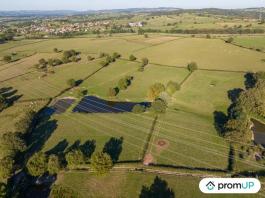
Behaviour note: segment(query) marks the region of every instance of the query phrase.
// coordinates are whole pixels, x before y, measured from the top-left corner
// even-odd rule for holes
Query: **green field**
[[[237,88],[244,88],[245,73],[249,71],[265,71],[265,54],[226,43],[220,39],[193,38],[168,35],[151,34],[145,39],[143,35],[129,34],[100,38],[85,37],[81,38],[55,39],[16,41],[0,45],[0,57],[13,52],[29,56],[8,64],[0,63],[0,73],[1,87],[11,87],[16,90],[15,94],[23,96],[17,101],[28,100],[22,103],[16,102],[10,107],[1,112],[0,119],[0,134],[14,131],[14,125],[18,115],[22,115],[28,104],[34,104],[33,100],[40,99],[45,99],[36,105],[37,110],[44,106],[48,98],[55,100],[71,97],[75,99],[74,104],[64,113],[51,115],[47,123],[35,131],[44,141],[39,146],[43,152],[56,150],[63,142],[66,146],[64,151],[78,141],[82,144],[87,141],[95,141],[96,151],[101,151],[110,138],[123,138],[119,162],[143,162],[147,154],[152,156],[151,162],[159,167],[168,166],[174,169],[183,168],[189,170],[207,169],[213,174],[226,170],[229,164],[229,145],[224,138],[220,137],[214,125],[214,111],[220,111],[227,114],[227,109],[231,102],[228,97],[228,91]],[[73,113],[72,110],[82,98],[77,94],[78,90],[87,90],[89,95],[97,96],[103,99],[127,102],[148,102],[147,94],[149,87],[155,83],[161,83],[165,85],[170,81],[178,82],[182,87],[169,100],[167,112],[158,116],[156,123],[154,114],[148,112],[137,115],[131,112],[123,113]],[[85,172],[64,172],[59,175],[57,182],[80,189],[80,192],[85,198],[87,194],[97,197],[136,197],[140,192],[141,186],[152,182],[154,175],[137,173],[113,173],[101,178]],[[37,71],[34,65],[42,58],[62,58],[62,52],[58,53],[52,52],[55,47],[61,50],[75,49],[81,53],[81,61],[74,63],[63,64],[53,68],[54,73],[49,73],[45,77],[43,72]],[[197,187],[200,178],[163,176],[174,190],[178,197],[203,197]],[[243,160],[236,159],[235,171],[260,169],[264,167],[253,159]],[[109,89],[117,86],[120,79],[128,76],[133,76],[132,84],[125,90],[121,90],[117,96],[111,98],[108,94]],[[104,68],[99,64],[104,58],[98,58],[100,52],[112,53],[117,52],[123,56]],[[235,41],[247,46],[261,46],[262,41],[250,38],[236,37]],[[191,74],[185,66],[192,61],[198,62],[198,69]],[[143,72],[138,71],[142,57],[147,57],[150,62],[145,68]],[[75,88],[70,88],[66,81],[72,78],[81,82]],[[130,54],[137,56],[137,61],[128,61]],[[95,57],[93,61],[86,60],[88,55]],[[200,17],[201,23],[208,21],[206,17]],[[164,147],[158,147],[159,141],[164,141]],[[104,186],[103,190],[99,192],[99,188]],[[206,22],[213,23],[216,19]],[[185,188],[188,184],[192,188]],[[168,19],[169,22],[176,19]]]
[[[82,198],[85,197],[101,198],[106,197],[106,198],[115,197],[123,197],[132,198],[137,197],[141,194],[142,186],[150,186],[153,182],[155,175],[148,173],[125,173],[127,172],[112,173],[107,176],[103,177],[97,177],[92,174],[83,172],[72,172],[62,173],[58,178],[58,183],[78,190]],[[188,198],[199,197],[205,198],[213,196],[207,195],[201,193],[198,188],[198,184],[201,178],[193,177],[189,177],[175,176],[171,175],[167,176],[160,175],[159,177],[163,180],[166,180],[169,188],[170,188],[174,191],[175,197],[186,197]],[[250,195],[215,195],[215,197],[221,198],[238,197],[257,197]]]
[[[256,37],[254,36],[250,37],[243,36],[239,37],[235,37],[234,39],[234,43],[238,45],[240,45],[244,47],[256,49],[262,49],[260,50],[265,51],[265,37],[263,36]]]

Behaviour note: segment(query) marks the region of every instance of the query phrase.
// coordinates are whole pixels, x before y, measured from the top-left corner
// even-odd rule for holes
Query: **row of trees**
[[[114,88],[109,88],[109,92],[108,93],[109,97],[113,97],[117,95],[121,90],[125,90],[130,86],[133,79],[133,76],[126,76],[122,78],[118,81],[118,85]]]
[[[100,175],[108,173],[111,168],[112,168],[114,159],[108,153],[109,149],[106,150],[105,146],[102,152],[94,152],[95,147],[91,148],[91,142],[88,141],[83,145],[72,148],[62,155],[59,156],[54,154],[49,155],[42,152],[35,153],[28,161],[26,165],[27,171],[30,175],[35,177],[40,176],[46,173],[53,175],[57,174],[61,170],[65,168],[72,169],[78,168],[83,165],[89,163],[93,171]]]
[[[27,148],[27,144],[26,140],[34,124],[34,121],[33,123],[35,112],[33,111],[27,111],[22,117],[18,118],[18,119],[15,124],[15,131],[17,132],[8,132],[3,134],[0,141],[1,143],[1,149],[3,152],[3,158],[0,162],[0,177],[3,181],[9,178],[19,166],[23,163],[22,154]]]
[[[110,55],[106,53],[102,52],[99,54],[99,58],[101,58],[105,57],[105,60],[101,61],[100,63],[102,67],[106,67],[107,66],[111,63],[117,61],[115,60],[121,57],[121,55],[119,53],[115,52],[111,55]]]
[[[232,28],[214,29],[178,29],[174,28],[169,30],[153,29],[149,29],[139,29],[137,33],[142,35],[146,33],[162,33],[181,34],[260,34],[264,33],[264,31],[263,29],[253,28],[254,29],[246,28]]]
[[[265,72],[256,72],[258,73],[247,74],[246,77],[247,78],[246,83],[246,90],[240,90],[236,97],[231,97],[233,103],[232,103],[228,109],[227,121],[224,128],[224,136],[232,142],[243,142],[248,143],[252,141],[252,134],[251,127],[252,123],[250,119],[252,116],[257,117],[255,116],[265,117]]]
[[[161,96],[162,93],[165,92],[169,95],[172,96],[176,91],[180,90],[181,87],[180,86],[177,82],[169,81],[165,87],[162,83],[156,83],[149,87],[149,89],[147,93],[147,96],[149,100],[153,101]]]

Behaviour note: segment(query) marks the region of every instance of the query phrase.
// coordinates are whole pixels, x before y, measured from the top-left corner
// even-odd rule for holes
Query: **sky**
[[[0,10],[83,10],[81,11],[88,10],[113,9],[128,8],[145,8],[166,7],[189,8],[207,8],[211,7],[220,8],[237,8],[260,7],[265,7],[265,0],[0,0]]]

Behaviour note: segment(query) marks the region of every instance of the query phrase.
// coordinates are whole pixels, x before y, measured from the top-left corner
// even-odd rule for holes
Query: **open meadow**
[[[151,165],[157,168],[162,167],[166,168],[209,171],[209,174],[226,173],[231,163],[231,146],[220,134],[216,126],[215,112],[227,114],[227,110],[231,102],[230,91],[234,89],[245,88],[245,73],[250,72],[265,71],[265,53],[240,47],[216,38],[198,38],[151,34],[146,38],[142,35],[125,35],[99,38],[88,37],[61,39],[37,39],[14,41],[0,45],[0,57],[16,52],[20,56],[19,60],[9,63],[0,62],[0,74],[1,88],[9,88],[10,96],[19,95],[12,104],[1,112],[0,119],[0,134],[15,131],[15,125],[18,115],[23,115],[30,104],[37,111],[43,107],[40,116],[45,115],[45,118],[38,127],[34,128],[31,139],[35,137],[36,151],[41,151],[48,154],[57,154],[66,153],[85,144],[90,144],[90,156],[95,151],[101,151],[109,147],[115,158],[114,162]],[[88,194],[92,197],[133,197],[140,194],[142,185],[150,185],[154,178],[153,174],[121,172],[113,172],[103,177],[98,177],[87,171],[73,171],[59,173],[57,183],[78,189],[83,198]],[[139,113],[132,112],[132,108],[128,110],[119,109],[124,105],[152,103],[147,92],[154,83],[161,83],[166,87],[170,81],[179,84],[179,90],[170,96],[162,93],[163,97],[168,99],[165,113],[156,115],[150,111]],[[200,177],[175,177],[167,175],[162,177],[175,192],[178,197],[208,197],[201,194],[197,188]],[[49,67],[50,71],[45,71],[35,68],[40,59],[61,59],[65,51],[72,49],[81,53],[77,55],[80,60]],[[253,159],[242,159],[235,157],[234,173],[264,169],[264,165]],[[264,38],[235,37],[234,43],[249,47],[258,47],[263,49]],[[210,20],[206,17],[198,17],[196,26],[202,26],[211,23],[214,27],[223,25],[218,18]],[[102,65],[107,56],[99,56],[102,52],[112,55],[115,51],[122,56],[107,65]],[[120,79],[129,78],[130,82],[127,88],[114,92],[120,86]],[[192,72],[187,69],[187,65],[192,62],[197,62],[198,68]],[[173,23],[176,19],[160,19],[162,24]],[[157,18],[148,20],[148,25],[155,28]],[[85,100],[85,96],[97,97],[101,100],[94,101]],[[55,104],[62,99],[74,101],[68,106],[63,102]],[[148,62],[141,71],[142,58],[147,58]],[[188,14],[182,20],[195,21]],[[52,110],[56,107],[64,110],[58,113]],[[83,168],[89,167],[91,160],[89,158]],[[130,60],[130,55],[134,55],[136,60]],[[121,102],[121,106],[115,106],[115,102]],[[54,52],[54,48],[58,48],[59,52]],[[235,148],[236,155],[240,152]],[[78,105],[79,111],[74,111]]]

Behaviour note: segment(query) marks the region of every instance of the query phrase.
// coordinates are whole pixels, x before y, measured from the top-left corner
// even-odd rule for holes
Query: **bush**
[[[130,55],[129,59],[130,61],[134,61],[138,59],[133,55]]]
[[[142,58],[142,65],[143,67],[147,65],[148,65],[149,61],[147,58]]]
[[[93,154],[91,158],[91,166],[94,171],[99,175],[103,175],[109,172],[113,165],[113,163],[111,157],[106,153],[101,152],[97,152]]]
[[[52,50],[56,53],[58,53],[60,51],[56,48],[55,48]]]
[[[68,187],[61,185],[54,185],[51,190],[51,197],[54,198],[78,198],[81,196],[78,194],[79,193],[75,191],[71,188],[67,186]]]
[[[85,97],[83,96],[87,95],[88,91],[87,90],[83,90],[79,89],[77,94],[79,98],[80,97]]]
[[[191,72],[192,72],[198,69],[197,63],[196,62],[192,62],[187,65],[187,69]]]
[[[119,93],[119,89],[117,88],[109,88],[109,92],[108,93],[109,97],[113,97],[117,95]]]
[[[207,34],[206,37],[207,39],[211,39],[211,35],[209,34]]]
[[[99,58],[103,58],[103,57],[107,56],[107,53],[101,52],[99,54]]]
[[[121,57],[121,55],[119,53],[115,52],[114,52],[112,56],[114,59],[117,59]]]
[[[69,79],[67,82],[67,84],[71,87],[75,87],[76,85],[77,84],[75,79]]]
[[[235,40],[231,37],[227,39],[226,42],[227,43],[231,43]]]
[[[35,153],[28,161],[26,165],[28,173],[33,176],[40,176],[44,174],[47,170],[47,162],[46,155],[44,153],[40,152],[39,153]]]
[[[159,83],[156,83],[152,85],[149,89],[147,95],[148,98],[152,101],[159,97],[160,94],[165,91],[165,86],[163,84]]]
[[[132,111],[133,113],[137,113],[136,114],[145,112],[145,108],[146,110],[145,106],[138,104],[137,104],[133,107]]]
[[[14,172],[14,160],[10,157],[3,157],[5,158],[1,159],[0,164],[0,180],[5,180],[9,178]]]
[[[50,155],[48,161],[47,169],[49,173],[49,174],[53,175],[58,173],[60,170],[61,166],[60,161],[58,157],[59,156],[54,155]]]
[[[4,149],[9,155],[14,156],[19,152],[23,152],[26,148],[26,144],[23,138],[22,138],[20,133],[14,133],[8,132],[4,134],[3,133],[1,140],[1,145],[2,149]]]
[[[109,62],[105,61],[101,61],[100,64],[102,67],[105,67],[109,65]]]
[[[87,57],[88,62],[89,61],[91,61],[95,59],[95,58],[89,55]]]
[[[8,63],[12,61],[12,57],[10,55],[6,55],[3,57],[3,61]]]
[[[83,153],[79,150],[75,150],[68,152],[65,157],[67,162],[67,167],[70,168],[75,168],[77,166],[85,163],[85,158]]]
[[[152,104],[150,108],[150,111],[156,114],[161,114],[166,112],[167,105],[166,102],[161,99],[156,99]]]
[[[180,90],[180,85],[178,83],[171,81],[170,80],[167,84],[166,88],[166,92],[171,96],[177,91]]]

